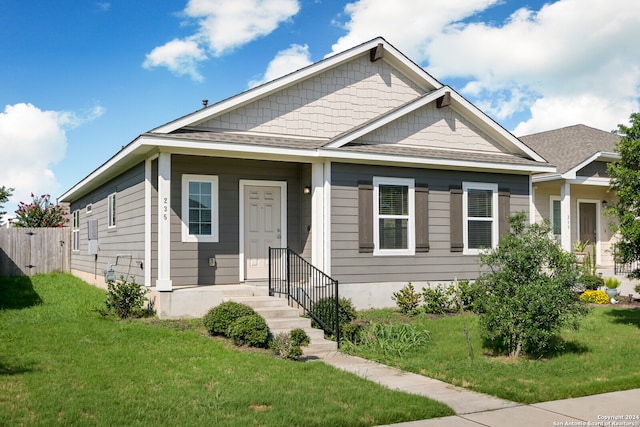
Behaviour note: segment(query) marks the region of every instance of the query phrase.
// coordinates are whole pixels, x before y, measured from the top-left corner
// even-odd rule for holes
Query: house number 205
[[[168,220],[168,198],[164,197],[166,198],[163,198],[163,204],[162,208],[163,214],[163,220],[166,221]]]

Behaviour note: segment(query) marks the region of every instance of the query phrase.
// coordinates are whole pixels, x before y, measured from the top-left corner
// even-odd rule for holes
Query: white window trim
[[[550,196],[549,201],[549,219],[552,233],[559,243],[561,241],[562,229],[562,224],[560,227],[560,234],[555,235],[553,224],[555,219],[554,216],[554,211],[553,207],[554,201],[558,202],[562,205],[560,196]],[[561,216],[562,214],[562,206],[560,206],[561,212]],[[561,218],[558,218],[559,221],[561,221]]]
[[[114,215],[113,208],[113,203],[117,201],[116,194],[115,192],[108,195],[107,212],[107,221],[108,229],[116,228],[117,224],[117,203],[115,207],[116,211]]]
[[[76,210],[73,212],[72,245],[72,252],[80,252],[80,242],[79,238],[80,230],[80,210]]]
[[[373,256],[411,256],[415,255],[415,179],[405,178],[373,177],[373,212],[374,216],[373,220],[374,244]],[[407,228],[407,249],[380,249],[379,219],[386,217],[379,215],[379,185],[400,185],[409,187],[408,212],[409,213],[406,217],[408,221]]]
[[[92,204],[90,203],[86,205],[86,214],[88,215],[92,213]]]
[[[478,255],[486,251],[474,248],[469,248],[468,239],[468,223],[469,219],[468,214],[468,190],[492,190],[492,218],[474,218],[478,220],[492,221],[492,250],[497,247],[499,237],[498,216],[498,184],[474,182],[463,182],[463,238],[464,246],[463,255]]]
[[[182,194],[182,207],[181,211],[182,225],[182,242],[219,242],[219,207],[218,176],[214,175],[205,175],[183,174],[181,190]],[[197,235],[189,234],[189,182],[209,182],[211,185],[211,199],[212,203],[211,214],[211,235]]]

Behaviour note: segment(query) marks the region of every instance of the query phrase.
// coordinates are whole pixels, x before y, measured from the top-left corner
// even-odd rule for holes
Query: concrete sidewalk
[[[526,405],[471,391],[416,374],[406,372],[364,359],[336,352],[309,355],[337,368],[357,375],[392,389],[424,396],[448,405],[456,412],[456,416],[396,424],[403,427],[455,426],[466,427],[489,426],[493,427],[512,426],[596,426],[633,426],[640,427],[640,389],[608,393],[599,395]]]

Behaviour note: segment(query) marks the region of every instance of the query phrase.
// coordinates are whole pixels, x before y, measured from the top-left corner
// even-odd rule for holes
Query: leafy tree
[[[4,207],[4,203],[6,203],[12,195],[12,192],[15,190],[12,188],[8,188],[4,186],[3,186],[1,187],[0,188],[0,222],[1,222],[3,215],[6,214],[6,211],[1,211]]]
[[[586,306],[580,302],[573,289],[579,273],[573,256],[559,247],[553,238],[548,222],[529,225],[525,213],[519,213],[510,217],[511,232],[501,239],[498,248],[480,255],[481,264],[489,267],[489,271],[478,279],[477,284],[482,290],[478,297],[481,327],[485,345],[498,351],[507,353],[514,358],[521,354],[540,355],[550,352],[559,331],[566,325],[577,326],[577,320],[587,312]]]
[[[18,209],[15,211],[16,217],[13,223],[13,227],[28,227],[32,228],[53,227],[62,227],[70,220],[65,217],[66,213],[61,205],[55,205],[50,202],[50,195],[46,194],[40,196],[36,196],[32,193],[32,203],[28,204],[20,201]]]
[[[624,137],[615,145],[621,157],[620,161],[608,164],[608,173],[611,179],[610,187],[618,197],[618,201],[605,212],[618,218],[618,225],[613,226],[614,231],[619,231],[621,238],[615,245],[616,254],[622,262],[629,262],[640,258],[640,117],[640,113],[633,113],[630,117],[630,126],[618,124],[618,133]]]

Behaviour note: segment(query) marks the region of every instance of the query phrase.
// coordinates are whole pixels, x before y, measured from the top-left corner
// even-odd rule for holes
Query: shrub
[[[580,300],[588,303],[603,304],[607,304],[611,301],[609,297],[603,290],[588,290],[580,295]]]
[[[426,313],[433,314],[443,314],[452,310],[451,302],[451,298],[455,292],[452,286],[446,288],[440,284],[433,288],[423,288],[422,293],[424,304],[423,306]]]
[[[340,332],[340,336],[341,342],[349,342],[355,344],[359,344],[362,339],[362,335],[365,329],[366,322],[361,320],[355,320],[347,324],[341,326]]]
[[[291,339],[294,344],[298,346],[308,346],[310,342],[310,338],[304,330],[300,328],[297,328],[290,331],[290,333]]]
[[[459,310],[460,308],[477,313],[481,312],[481,308],[479,302],[482,295],[482,287],[477,283],[466,280],[458,281],[459,303],[462,307],[457,306],[456,309]]]
[[[320,318],[327,326],[332,327],[335,325],[335,298],[325,298],[317,301],[313,306],[313,313]],[[338,302],[339,306],[338,311],[338,321],[341,329],[347,324],[353,321],[357,317],[357,312],[350,299],[344,298],[339,298]],[[311,325],[316,328],[320,328],[321,326],[317,321],[313,320]]]
[[[229,326],[236,320],[241,317],[256,314],[252,308],[244,304],[231,301],[227,301],[209,310],[203,318],[203,323],[210,335],[220,335],[227,336]]]
[[[488,267],[489,271],[478,279],[485,292],[481,301],[483,310],[479,322],[485,345],[495,350],[508,353],[510,357],[517,357],[522,353],[533,355],[541,355],[549,351],[559,332],[566,326],[577,326],[578,320],[587,313],[587,309],[576,296],[573,289],[577,281],[578,273],[573,255],[561,249],[552,236],[548,222],[530,224],[524,212],[509,217],[511,232],[501,238],[498,247],[480,255],[481,264]]]
[[[394,292],[392,298],[396,303],[401,312],[405,314],[416,314],[419,306],[421,297],[420,293],[416,292],[414,287],[413,287],[412,283],[407,283],[400,291]]]
[[[135,278],[132,278],[130,282],[125,281],[122,275],[120,279],[117,283],[111,282],[107,282],[107,291],[106,306],[108,312],[112,312],[122,319],[133,317],[141,317],[147,313],[143,308],[146,298],[147,289],[143,286],[135,282]]]
[[[236,345],[245,345],[253,347],[266,347],[268,343],[270,335],[270,330],[264,318],[255,312],[254,314],[243,316],[238,318],[232,322],[228,329],[228,337],[231,338]]]
[[[31,193],[32,201],[29,205],[21,201],[15,213],[16,217],[12,223],[14,227],[22,228],[20,227],[64,227],[70,220],[66,217],[67,213],[61,205],[51,203],[49,194],[44,194],[39,197]]]
[[[601,277],[594,275],[588,274],[584,274],[578,278],[578,283],[583,285],[586,290],[596,290],[600,287],[604,286],[605,282]]]
[[[287,333],[280,333],[275,336],[273,340],[269,342],[269,345],[276,355],[285,359],[296,360],[303,354],[301,346],[307,346],[309,343],[309,338],[305,331],[301,329],[295,329]]]

